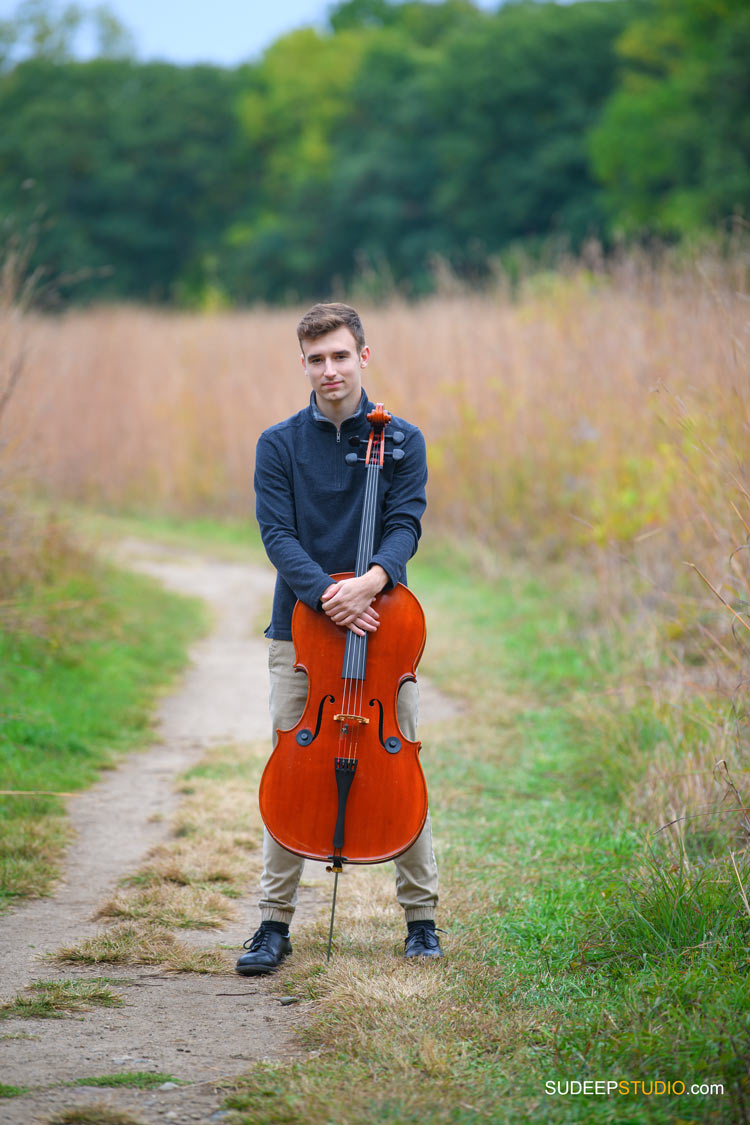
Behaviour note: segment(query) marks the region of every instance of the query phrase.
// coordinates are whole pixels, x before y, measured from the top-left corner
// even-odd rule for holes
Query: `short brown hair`
[[[340,327],[346,327],[352,334],[357,345],[357,350],[360,354],[365,345],[365,339],[364,330],[359,316],[355,309],[348,305],[341,303],[317,303],[302,318],[297,327],[297,335],[301,346],[304,339],[315,339]]]

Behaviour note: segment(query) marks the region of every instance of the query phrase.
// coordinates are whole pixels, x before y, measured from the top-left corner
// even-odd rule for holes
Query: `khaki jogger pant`
[[[404,909],[407,922],[433,919],[438,901],[438,875],[433,849],[429,812],[422,831],[413,845],[393,861],[396,868],[396,898]],[[264,868],[260,881],[261,897],[259,904],[262,919],[290,923],[297,903],[297,890],[304,866],[304,859],[284,849],[264,830],[263,856]],[[307,697],[307,677],[304,672],[294,672],[294,647],[292,641],[272,640],[269,647],[270,713],[274,746],[277,729],[286,730],[295,726],[303,713]],[[406,682],[400,690],[397,703],[397,715],[400,728],[407,739],[415,741],[417,736],[418,692],[416,682]]]

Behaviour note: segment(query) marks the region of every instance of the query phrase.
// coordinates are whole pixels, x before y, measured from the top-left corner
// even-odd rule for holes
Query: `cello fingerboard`
[[[367,635],[360,636],[349,630],[347,634],[344,657],[341,675],[343,679],[356,680],[364,680],[366,675],[367,641]]]

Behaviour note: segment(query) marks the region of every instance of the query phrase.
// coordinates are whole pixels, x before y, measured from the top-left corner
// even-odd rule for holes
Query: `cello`
[[[345,863],[368,864],[389,861],[408,849],[420,835],[427,815],[427,789],[419,758],[421,743],[408,740],[398,726],[397,699],[401,684],[414,679],[426,638],[424,613],[416,597],[403,583],[379,593],[372,604],[380,616],[378,630],[361,636],[334,623],[326,614],[297,601],[292,616],[292,637],[295,648],[295,669],[307,672],[308,692],[304,712],[294,728],[277,731],[277,743],[267,763],[260,782],[259,801],[262,819],[271,836],[284,848],[305,858],[327,862],[335,874],[333,910],[338,877]],[[364,458],[354,451],[345,457],[350,467],[365,462],[365,484],[355,570],[331,575],[334,582],[367,572],[374,550],[379,477],[386,455],[401,461],[403,433],[388,432],[392,419],[381,403],[366,416],[371,428]],[[332,910],[328,952],[329,958],[334,915]]]

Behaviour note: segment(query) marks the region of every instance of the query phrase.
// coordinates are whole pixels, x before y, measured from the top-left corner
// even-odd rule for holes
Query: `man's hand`
[[[372,602],[388,581],[388,575],[383,568],[375,564],[362,576],[342,580],[329,586],[323,594],[321,600],[323,610],[335,624],[348,628],[358,635],[376,631],[380,623],[378,613],[372,606]]]

